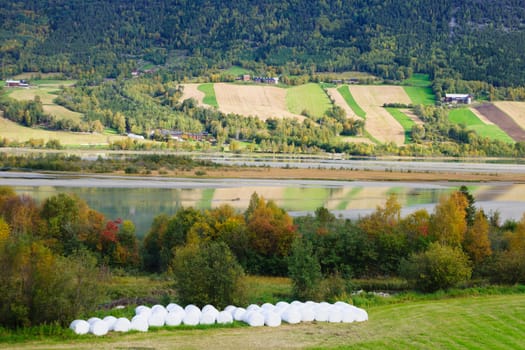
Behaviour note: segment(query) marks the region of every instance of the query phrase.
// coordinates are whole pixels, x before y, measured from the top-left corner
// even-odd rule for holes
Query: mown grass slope
[[[337,89],[338,91],[345,100],[346,102],[354,112],[356,115],[362,118],[366,118],[366,113],[357,103],[350,92],[350,91],[347,85],[343,85]]]
[[[214,84],[212,83],[208,83],[204,84],[201,84],[198,88],[198,90],[204,93],[205,95],[203,99],[203,103],[213,107],[218,108],[219,106],[215,95]]]

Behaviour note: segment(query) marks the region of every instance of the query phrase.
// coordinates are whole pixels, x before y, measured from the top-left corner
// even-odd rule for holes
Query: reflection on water
[[[139,188],[76,187],[34,186],[13,186],[17,192],[28,194],[39,201],[59,193],[74,193],[87,202],[89,206],[105,214],[108,219],[122,218],[131,220],[137,225],[137,233],[141,238],[147,232],[154,217],[162,213],[173,214],[180,208],[190,206],[202,209],[213,208],[223,204],[228,204],[240,210],[246,210],[251,194],[256,192],[268,200],[272,200],[287,211],[300,213],[311,212],[322,205],[338,214],[350,217],[369,212],[384,203],[389,194],[394,193],[405,210],[414,210],[422,207],[432,209],[432,205],[436,203],[441,196],[457,189],[460,184],[398,183],[372,182],[343,182],[339,185],[307,184],[298,184],[282,181],[269,185],[259,185],[241,184],[237,187],[195,188]],[[525,203],[525,185],[521,184],[469,184],[469,189],[474,195],[478,203],[484,207],[487,212],[495,210],[502,212],[502,219],[509,218],[519,219]]]

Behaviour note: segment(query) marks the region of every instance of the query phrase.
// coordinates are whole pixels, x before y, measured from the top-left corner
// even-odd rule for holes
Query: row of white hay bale
[[[344,302],[337,302],[333,304],[325,302],[318,303],[310,301],[306,302],[295,301],[291,303],[282,301],[275,304],[266,303],[260,306],[253,304],[245,308],[230,305],[220,312],[213,305],[207,305],[200,309],[196,306],[191,304],[184,308],[176,304],[172,303],[165,307],[161,305],[150,307],[142,305],[135,308],[135,316],[131,319],[108,316],[103,319],[95,317],[85,320],[74,320],[69,327],[77,334],[85,334],[89,333],[99,336],[104,335],[111,331],[118,332],[138,331],[145,332],[151,327],[178,326],[182,324],[190,326],[233,323],[235,321],[242,321],[253,327],[261,326],[278,327],[283,322],[294,324],[302,322],[320,322],[343,323],[360,322],[368,320],[367,311]]]

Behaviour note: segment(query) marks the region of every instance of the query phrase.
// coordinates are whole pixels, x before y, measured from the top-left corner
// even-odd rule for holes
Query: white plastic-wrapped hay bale
[[[208,325],[215,324],[218,313],[219,312],[215,312],[212,310],[208,310],[206,311],[201,313],[199,321],[199,324],[204,325]]]
[[[219,312],[213,305],[208,304],[203,307],[201,311],[200,324],[210,325],[215,323]]]
[[[363,322],[368,320],[368,314],[364,309],[353,306],[350,307],[354,309],[353,310],[356,322]]]
[[[269,327],[276,327],[280,326],[282,322],[281,317],[279,314],[273,311],[267,311],[264,316],[264,324]]]
[[[234,312],[233,317],[235,321],[243,321],[244,316],[246,312],[247,312],[245,308],[239,307],[237,307]]]
[[[301,309],[300,307],[301,318],[301,322],[311,322],[315,320],[315,313],[312,306],[306,305],[304,305]]]
[[[328,321],[329,317],[329,307],[324,306],[326,305],[317,304],[313,309],[313,310],[315,314],[315,321],[321,322],[325,322]]]
[[[90,326],[89,332],[94,335],[98,336],[102,336],[107,334],[109,330],[108,331],[108,327],[107,323],[102,320],[98,320],[98,321],[93,322]]]
[[[141,305],[135,308],[135,314],[144,316],[147,319],[151,314],[151,308],[143,305]]]
[[[147,332],[149,328],[148,321],[148,320],[144,315],[140,314],[141,315],[137,315],[132,318],[131,323],[130,330],[134,330],[143,332]]]
[[[287,302],[283,301],[279,301],[279,302],[275,304],[276,308],[287,308],[290,304]]]
[[[161,327],[165,325],[165,321],[167,313],[166,310],[158,310],[156,311],[151,313],[149,317],[147,318],[148,324],[151,327]]]
[[[329,308],[329,316],[327,321],[331,323],[338,323],[342,322],[343,315],[342,311],[340,307],[335,305]]]
[[[175,309],[167,314],[165,320],[165,325],[168,326],[178,326],[181,324],[184,317],[186,313],[185,312],[183,308],[179,309],[181,310]]]
[[[72,321],[69,327],[76,334],[81,335],[86,334],[88,333],[90,329],[90,325],[87,321],[83,320],[75,320],[73,321]]]
[[[228,311],[225,310],[218,313],[216,320],[218,324],[229,324],[233,323],[233,318],[232,314]]]
[[[104,317],[103,321],[106,322],[109,331],[113,331],[114,325],[117,320],[117,318],[113,316],[109,315],[111,316],[108,316]]]
[[[92,317],[88,319],[87,322],[91,325],[96,322],[101,321],[101,319],[97,317]]]
[[[282,320],[290,324],[296,324],[301,322],[301,313],[300,313],[298,308],[292,305],[290,305],[281,315]]]
[[[251,304],[245,309],[248,311],[260,311],[261,309],[261,307],[259,305],[255,304]]]
[[[263,314],[259,311],[257,310],[253,310],[251,311],[247,311],[243,318],[244,322],[251,326],[252,327],[257,327],[264,326],[265,322],[265,318]]]
[[[263,303],[265,304],[261,305],[261,309],[265,312],[270,311],[274,311],[276,308],[276,306],[270,303]]]
[[[113,331],[118,332],[129,332],[131,328],[131,323],[129,319],[122,317],[120,318],[118,318],[113,326]]]
[[[201,312],[200,309],[196,308],[190,308],[186,307],[185,310],[185,314],[182,320],[182,321],[184,325],[193,326],[198,325],[200,321]]]
[[[166,306],[166,310],[169,312],[180,311],[184,310],[181,306],[175,303],[171,303]]]
[[[233,305],[229,305],[225,307],[223,311],[229,312],[232,316],[232,318],[234,314],[236,309],[237,309],[237,307]]]

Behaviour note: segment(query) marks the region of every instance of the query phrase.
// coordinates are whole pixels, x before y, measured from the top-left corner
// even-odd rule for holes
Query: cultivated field
[[[303,85],[297,86],[287,89],[286,100],[287,109],[291,112],[297,114],[302,114],[305,110],[309,116],[322,117],[329,108],[331,108],[331,102],[328,97],[319,84],[310,83]]]
[[[525,130],[525,102],[507,101],[502,101],[498,102],[494,102],[494,105],[505,113],[517,123],[521,128],[521,129]]]
[[[182,99],[180,100],[184,100],[192,98],[196,100],[197,101],[199,105],[204,106],[203,101],[205,95],[202,91],[198,90],[198,88],[200,84],[183,84],[184,89]]]
[[[411,100],[402,87],[394,86],[368,86],[354,85],[349,87],[351,94],[357,103],[366,113],[366,121],[365,128],[374,138],[383,143],[392,142],[398,145],[404,144],[405,140],[405,132],[403,128],[387,110],[381,106],[386,103],[397,103],[410,104]]]
[[[69,146],[90,145],[106,145],[111,141],[116,141],[125,137],[114,135],[110,135],[82,133],[77,133],[61,131],[50,131],[34,128],[30,128],[22,126],[0,116],[0,137],[13,141],[25,142],[31,139],[42,139],[46,142],[52,139],[60,140],[61,145]]]
[[[342,108],[346,113],[347,117],[352,118],[358,118],[358,117],[350,107],[341,94],[338,90],[337,88],[328,88],[327,91],[328,94],[335,103],[335,105],[336,105]]]
[[[523,128],[525,124],[519,124],[514,118],[518,117],[511,118],[509,113],[503,111],[500,107],[505,108],[507,107],[509,112],[518,115],[520,110],[513,110],[508,106],[512,106],[512,103],[509,104],[504,102],[497,102],[498,106],[494,104],[485,104],[480,106],[474,107],[479,113],[483,115],[489,120],[495,124],[501,129],[509,135],[513,140],[518,141],[525,141],[525,132]]]
[[[283,118],[296,118],[303,121],[303,116],[289,112],[287,107],[286,100],[287,90],[279,87],[264,85],[242,85],[222,83],[214,84],[216,98],[219,106],[219,110],[225,113],[234,113],[247,116],[255,116],[265,120],[272,117]]]
[[[37,95],[40,99],[45,113],[55,116],[58,119],[68,119],[76,121],[80,121],[82,118],[82,114],[70,110],[54,103],[53,100],[57,97],[56,92],[63,86],[72,86],[76,81],[68,80],[36,80],[31,82],[32,86],[29,88],[23,88],[7,89],[8,95],[12,98],[20,101],[27,100],[34,100]]]
[[[473,130],[479,135],[494,140],[499,140],[505,142],[512,143],[514,142],[512,138],[496,125],[492,123],[490,124],[486,124],[477,116],[482,113],[474,113],[472,110],[474,109],[462,108],[457,108],[450,111],[449,116],[449,120],[454,123],[458,124],[462,124],[466,126],[469,130]]]

